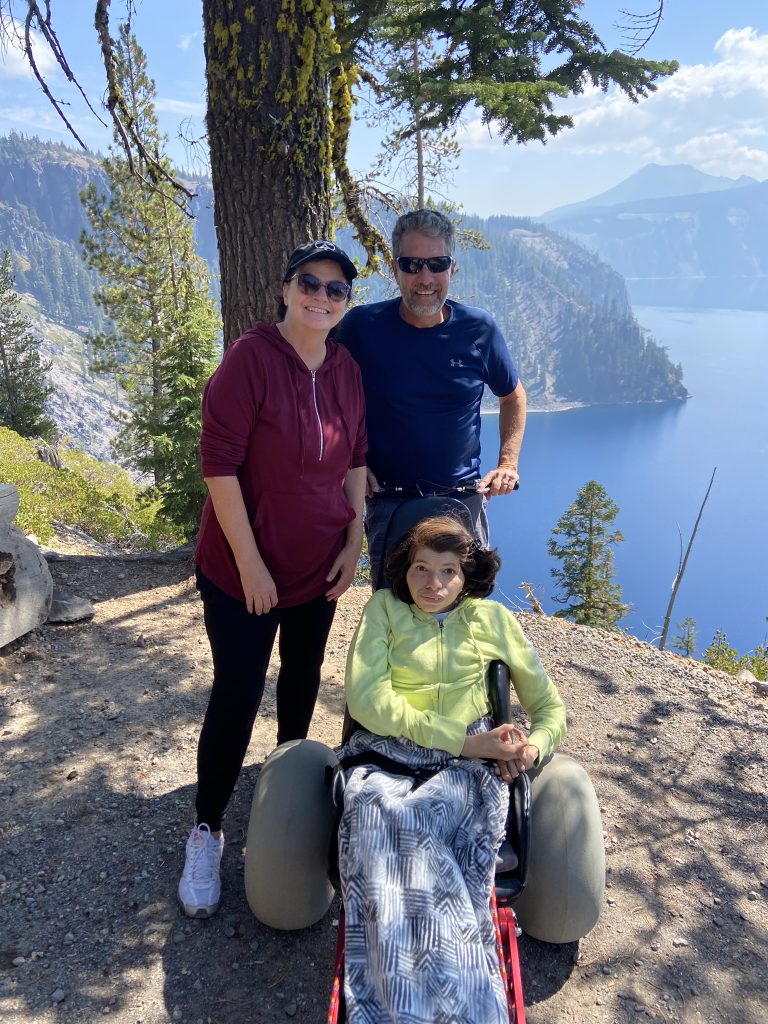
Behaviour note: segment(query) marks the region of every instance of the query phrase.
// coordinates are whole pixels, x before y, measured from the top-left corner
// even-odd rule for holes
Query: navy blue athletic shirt
[[[365,397],[369,449],[367,463],[381,483],[406,487],[451,488],[480,475],[480,410],[484,384],[498,397],[513,392],[519,379],[503,336],[488,312],[449,300],[450,317],[443,323],[429,328],[415,328],[400,318],[400,298],[356,307],[348,312],[337,329],[335,338],[345,345],[361,368]]]

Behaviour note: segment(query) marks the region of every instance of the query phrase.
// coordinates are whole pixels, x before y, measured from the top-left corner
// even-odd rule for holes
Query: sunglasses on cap
[[[310,273],[300,273],[294,275],[300,291],[305,295],[309,296],[318,294],[322,288],[331,302],[343,302],[349,297],[351,290],[351,285],[345,281],[333,280],[325,283]],[[295,279],[291,277],[289,281]]]
[[[425,264],[429,271],[436,274],[445,272],[449,270],[453,263],[453,257],[448,255],[426,258],[401,256],[396,259],[397,266],[403,273],[415,275],[420,272]]]

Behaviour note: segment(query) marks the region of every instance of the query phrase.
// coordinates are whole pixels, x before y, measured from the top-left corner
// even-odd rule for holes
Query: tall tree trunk
[[[422,210],[425,206],[425,183],[424,160],[424,138],[420,123],[420,103],[416,102],[413,111],[414,123],[416,128],[415,137],[417,165],[417,208]],[[413,40],[413,70],[415,75],[419,75],[420,69],[419,40]]]
[[[330,0],[296,4],[292,14],[280,0],[261,0],[257,5],[244,0],[203,0],[208,105],[207,122],[221,278],[221,298],[225,345],[235,339],[257,320],[274,320],[286,258],[296,246],[328,234],[330,222],[330,137],[328,81],[320,63],[331,51],[332,33]]]

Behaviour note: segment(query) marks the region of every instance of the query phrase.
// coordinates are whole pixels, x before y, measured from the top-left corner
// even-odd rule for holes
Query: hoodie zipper
[[[439,631],[439,643],[438,654],[439,658],[437,692],[437,702],[440,713],[442,713],[442,700],[441,693],[443,685],[444,665],[444,649],[443,645],[444,631],[444,620],[438,621]]]
[[[322,423],[319,412],[317,400],[316,385],[316,371],[310,371],[311,373],[313,399],[315,414],[317,419],[319,431],[320,452],[318,461],[322,461],[324,450],[324,441]]]

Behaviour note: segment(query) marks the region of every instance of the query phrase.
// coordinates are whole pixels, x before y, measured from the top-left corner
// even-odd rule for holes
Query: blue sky
[[[651,161],[664,164],[687,163],[709,173],[734,177],[745,174],[760,180],[768,178],[768,5],[764,0],[732,0],[727,4],[698,0],[667,0],[664,20],[646,52],[652,57],[678,59],[682,68],[651,97],[635,106],[618,94],[592,91],[562,104],[575,118],[575,126],[545,145],[503,146],[476,117],[468,116],[458,132],[463,151],[459,168],[446,193],[471,213],[532,215],[603,192]],[[137,0],[134,28],[148,56],[150,72],[158,87],[157,109],[177,163],[203,170],[178,139],[180,129],[187,135],[202,135],[204,104],[204,73],[200,5],[186,0]],[[11,49],[0,55],[0,135],[14,130],[67,142],[65,130],[26,69],[21,56]],[[92,101],[97,104],[103,94],[103,78],[93,20],[94,0],[53,0],[54,21],[67,57]],[[37,53],[55,95],[72,103],[67,112],[89,147],[104,151],[112,139],[109,130],[100,126],[42,49]],[[609,47],[620,43],[615,27],[621,7],[641,11],[651,9],[654,0],[585,0],[584,11]],[[379,140],[375,132],[359,123],[354,129],[350,159],[354,171],[364,172],[372,161]],[[112,17],[116,25],[125,8],[121,0],[112,0]]]

